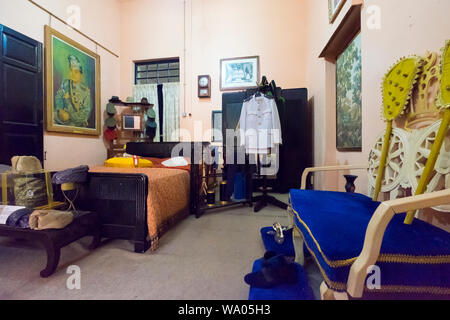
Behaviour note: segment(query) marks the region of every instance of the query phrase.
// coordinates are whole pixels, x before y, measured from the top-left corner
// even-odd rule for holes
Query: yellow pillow
[[[145,168],[152,167],[154,163],[146,159],[142,159],[140,158],[139,157],[137,167],[134,163],[134,159],[131,157],[127,158],[121,157],[117,157],[115,158],[111,158],[106,161],[104,165],[107,167],[131,168],[135,168],[136,167],[141,168]]]

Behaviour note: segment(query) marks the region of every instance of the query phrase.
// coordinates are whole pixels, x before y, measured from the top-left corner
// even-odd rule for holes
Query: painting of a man
[[[82,82],[83,78],[83,69],[79,59],[73,55],[68,55],[69,78],[63,80],[55,96],[54,119],[56,123],[63,125],[78,127],[89,127],[89,122],[88,121],[92,112],[92,104],[90,90],[88,86]]]
[[[46,54],[47,68],[46,72],[47,90],[47,131],[53,131],[80,134],[95,135],[100,135],[100,56],[49,27],[46,27],[46,43],[47,49]]]

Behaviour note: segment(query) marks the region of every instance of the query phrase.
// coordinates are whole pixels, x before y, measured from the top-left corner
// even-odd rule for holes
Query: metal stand
[[[205,196],[202,196],[199,191],[194,198],[193,204],[191,204],[191,211],[195,214],[196,218],[200,218],[204,213],[211,210],[227,208],[235,206],[246,206],[244,205],[252,206],[253,204],[250,194],[245,199],[241,200],[236,200],[220,201],[220,199],[216,198],[214,203],[207,204],[205,200]],[[202,145],[201,157],[197,157],[201,159],[201,164],[195,163],[191,165],[191,171],[194,173],[191,176],[191,187],[195,190],[200,190],[200,188],[203,184],[205,180],[211,177],[218,177],[223,176],[224,173],[218,174],[217,173],[209,174],[200,173],[200,168],[205,165],[203,158],[204,153],[204,148],[210,144],[204,145],[203,143]],[[227,166],[226,151],[225,146],[223,152],[225,160],[223,171],[226,166]],[[247,173],[249,169],[248,170],[248,165],[246,162],[245,167],[246,167],[244,171]],[[194,150],[192,150],[192,154],[194,154]]]
[[[261,196],[253,197],[252,196],[252,201],[256,203],[254,207],[254,212],[258,212],[270,204],[280,208],[284,210],[287,210],[288,205],[272,196],[268,194],[269,189],[267,185],[267,176],[260,173],[260,177],[262,177],[263,185],[261,190],[263,194]],[[261,171],[262,164],[261,164],[259,160],[259,155],[258,157],[258,163],[259,171]]]

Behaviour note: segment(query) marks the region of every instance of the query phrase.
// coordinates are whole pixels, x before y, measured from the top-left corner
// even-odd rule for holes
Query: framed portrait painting
[[[361,48],[361,36],[360,32],[338,58],[336,64],[336,127],[337,151],[362,151],[362,71]]]
[[[329,22],[332,23],[334,22],[342,8],[345,3],[346,0],[328,0],[329,14]]]
[[[100,105],[100,56],[46,25],[45,26],[46,90],[46,109],[47,131],[67,133],[100,136]]]
[[[223,91],[244,90],[245,89],[256,88],[259,80],[259,56],[248,57],[224,59],[220,60],[220,90]]]

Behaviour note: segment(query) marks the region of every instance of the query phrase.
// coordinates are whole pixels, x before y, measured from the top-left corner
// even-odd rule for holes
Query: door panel
[[[238,142],[236,137],[234,142],[230,141],[227,142],[227,129],[236,129],[239,122],[240,117],[244,99],[246,98],[246,92],[234,92],[232,93],[223,93],[222,98],[222,123],[223,145],[226,146],[234,143],[234,146],[236,146]]]
[[[38,118],[38,114],[40,110],[37,110],[35,103],[36,94],[38,93],[38,85],[35,73],[4,63],[2,71],[3,75],[2,79],[4,88],[4,103],[6,107],[3,113],[3,122],[13,125],[16,124],[26,124],[35,126],[39,125]]]
[[[30,150],[36,150],[36,146],[40,143],[38,138],[34,135],[27,134],[13,133],[5,133],[2,138],[5,151],[5,158],[10,162],[11,157],[18,155],[35,155],[30,152]]]
[[[11,156],[18,155],[33,155],[43,161],[43,111],[42,44],[4,26],[0,25],[0,131],[0,163],[9,165]]]
[[[2,55],[5,60],[10,62],[15,62],[22,65],[24,68],[28,67],[36,72],[39,66],[38,48],[35,44],[31,44],[27,41],[16,37],[13,34],[6,31],[2,33],[3,50]]]
[[[313,165],[312,156],[312,128],[311,115],[308,106],[308,94],[307,89],[303,88],[297,89],[286,89],[282,90],[282,95],[286,100],[284,108],[280,110],[280,115],[282,128],[283,144],[280,148],[280,162],[279,183],[278,188],[280,192],[284,193],[293,188],[300,188],[300,178],[304,170]]]

